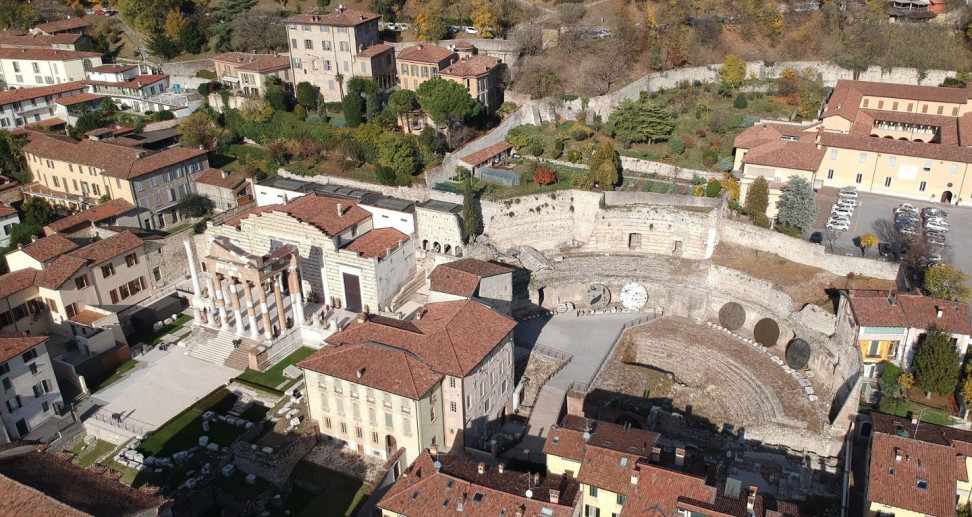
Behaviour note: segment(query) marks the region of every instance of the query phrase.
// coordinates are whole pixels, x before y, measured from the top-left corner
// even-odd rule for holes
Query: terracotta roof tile
[[[485,148],[479,151],[469,154],[459,159],[461,161],[472,166],[476,166],[504,152],[508,152],[512,149],[512,145],[507,142],[503,141]]]
[[[97,223],[111,219],[131,211],[135,209],[134,205],[123,199],[115,199],[86,210],[72,215],[51,223],[44,228],[47,235],[60,232],[71,233],[72,230],[76,230],[80,227],[88,227],[93,223]]]
[[[69,106],[87,102],[105,99],[106,97],[97,94],[87,93],[81,93],[81,94],[64,97],[55,100],[54,102],[60,105]]]
[[[269,205],[252,209],[223,223],[234,226],[239,226],[244,219],[264,213],[275,212],[285,213],[296,219],[319,229],[329,236],[335,236],[346,230],[352,226],[371,217],[370,213],[357,206],[357,202],[353,200],[324,196],[316,194],[307,194],[282,205]],[[340,206],[341,212],[337,211]]]
[[[29,136],[30,142],[23,148],[23,152],[43,158],[90,166],[100,169],[103,175],[128,180],[207,154],[204,150],[184,148],[180,147],[167,149],[160,152],[154,152],[131,148],[110,143],[88,140],[72,142],[34,132]]]
[[[163,75],[139,75],[126,82],[113,82],[93,80],[85,80],[83,84],[91,85],[115,87],[136,89],[149,87],[151,85],[168,79],[169,76]]]
[[[234,172],[227,172],[220,169],[211,168],[204,171],[196,178],[194,182],[233,190],[246,182],[246,178],[242,175]]]
[[[48,340],[48,336],[44,335],[35,335],[23,336],[19,334],[5,333],[0,333],[0,364],[4,363],[34,347]]]
[[[632,486],[628,492],[626,503],[622,510],[621,517],[661,515],[665,516],[676,515],[675,511],[681,498],[699,501],[714,501],[717,493],[716,488],[705,484],[704,479],[665,469],[650,464],[638,463],[636,472],[638,480],[637,485]]]
[[[34,29],[42,31],[46,33],[55,33],[77,29],[89,27],[90,24],[77,17],[42,23],[34,26]]]
[[[846,295],[858,325],[878,327],[907,327],[923,329],[937,328],[954,333],[968,335],[972,334],[972,326],[969,305],[911,293],[893,293],[889,302],[887,291],[849,290]],[[943,309],[941,319],[937,314],[937,308]]]
[[[365,48],[355,55],[356,57],[365,58],[369,58],[377,56],[387,52],[395,50],[390,46],[385,44],[379,43]]]
[[[615,494],[626,494],[639,456],[596,447],[589,447],[580,468],[577,478],[578,482],[609,491]]]
[[[78,245],[66,237],[59,235],[52,235],[38,239],[20,249],[33,258],[41,262],[46,262],[58,256],[69,252],[78,248]]]
[[[38,61],[68,61],[89,58],[100,58],[101,54],[94,52],[86,52],[52,49],[0,48],[0,59],[14,59]]]
[[[68,255],[61,255],[55,259],[42,270],[37,272],[34,281],[34,285],[53,290],[57,290],[88,262],[84,259],[75,257]]]
[[[110,64],[106,64],[86,70],[89,73],[104,73],[121,74],[127,71],[137,68],[137,65],[129,65],[114,63]]]
[[[442,379],[443,375],[436,372],[414,355],[404,351],[391,348],[366,344],[347,344],[336,346],[325,346],[298,364],[302,368],[339,378],[412,399],[420,399]]]
[[[31,48],[53,48],[54,45],[69,45],[76,44],[78,40],[85,36],[78,34],[69,33],[57,34],[32,34],[22,31],[7,30],[0,32],[0,47]]]
[[[819,149],[811,142],[793,142],[777,141],[760,145],[747,152],[742,160],[742,164],[750,164],[758,166],[777,167],[805,171],[817,171],[826,152],[824,149]]]
[[[156,514],[156,509],[168,505],[168,501],[122,484],[115,477],[102,474],[95,470],[82,468],[73,464],[62,455],[48,454],[35,450],[27,453],[0,457],[0,485],[5,496],[0,499],[0,514],[11,515],[26,515],[50,517],[82,515],[104,517],[118,517],[135,515]]]
[[[421,320],[417,317],[410,322],[404,322],[390,318],[371,316],[361,323],[354,321],[341,331],[327,338],[328,343],[337,344],[360,343],[376,343],[404,350],[414,354],[436,371],[456,377],[464,377],[483,361],[507,336],[515,326],[515,322],[478,302],[467,300],[427,304],[420,310]]]
[[[72,255],[90,261],[90,265],[94,266],[111,259],[126,253],[144,244],[144,241],[131,232],[125,232],[100,240],[72,252]]]
[[[214,62],[219,62],[232,64],[239,70],[261,72],[273,71],[283,69],[287,69],[291,66],[290,57],[271,54],[258,54],[239,52],[227,52],[213,57]]]
[[[70,92],[76,91],[80,93],[86,91],[87,87],[80,81],[36,88],[24,88],[5,91],[0,93],[0,106],[32,99],[44,97],[50,95],[58,95]]]
[[[341,11],[336,10],[328,14],[323,15],[311,14],[299,14],[286,19],[286,23],[303,24],[309,24],[335,26],[343,26],[350,27],[359,25],[370,21],[379,19],[380,15],[367,11],[345,9]]]
[[[450,50],[440,46],[431,44],[419,44],[402,49],[396,60],[433,64],[437,64],[456,55]]]
[[[955,514],[955,499],[956,481],[954,451],[949,447],[884,433],[876,433],[872,436],[867,500],[923,514],[939,516],[951,516]],[[920,481],[924,481],[925,488],[919,486]]]
[[[28,268],[0,275],[0,298],[6,298],[18,292],[33,286],[37,270]]]
[[[87,309],[79,312],[70,318],[71,321],[86,326],[93,326],[96,321],[106,317],[106,315]]]
[[[543,450],[544,454],[551,454],[580,462],[590,450],[597,449],[608,450],[636,456],[646,457],[651,454],[651,449],[658,440],[659,434],[652,432],[572,415],[566,415],[559,425],[551,428]],[[586,432],[591,434],[586,442],[582,435]]]
[[[17,210],[9,205],[5,203],[0,202],[0,218],[5,217],[12,215],[17,214]]]
[[[429,276],[431,290],[460,296],[469,297],[473,296],[482,278],[500,275],[512,272],[512,268],[493,263],[471,258],[465,258],[449,263],[441,264],[435,268]]]
[[[345,249],[356,252],[363,257],[372,258],[381,258],[385,256],[387,251],[394,251],[403,243],[409,241],[409,236],[393,228],[381,228],[383,229],[372,230],[357,238],[347,245]]]
[[[467,77],[474,77],[486,74],[500,65],[501,60],[494,57],[481,54],[477,54],[457,61],[448,67],[440,71],[440,76]]]

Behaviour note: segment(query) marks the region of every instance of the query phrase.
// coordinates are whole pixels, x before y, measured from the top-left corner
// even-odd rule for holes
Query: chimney
[[[437,457],[438,454],[437,445],[433,443],[434,444],[430,444],[429,448],[428,448],[430,456]]]
[[[533,483],[534,485],[538,485],[540,480],[540,476],[539,473],[535,473],[533,476]]]
[[[31,238],[31,243],[33,243],[37,241],[37,236],[35,235],[33,235],[29,238]]]
[[[685,448],[677,448],[675,452],[675,462],[676,466],[683,466],[686,453]]]
[[[559,500],[560,490],[550,489],[549,494],[549,502],[552,504],[559,504]]]
[[[342,203],[338,203],[337,206],[337,211],[339,216],[343,215],[343,205]]]
[[[902,458],[902,454],[901,449],[896,447],[895,450],[895,460],[896,462],[900,462]]]
[[[357,378],[359,378],[360,379],[363,375],[365,371],[365,368],[362,368],[357,370]]]
[[[943,314],[943,311],[941,307],[940,306],[936,306],[936,318],[941,318]]]
[[[226,171],[222,171],[221,173],[221,177],[224,179],[227,178],[229,173]]]
[[[22,333],[22,337],[29,337],[30,335],[30,330],[24,330]]]
[[[516,509],[515,516],[516,517],[523,517],[524,510],[524,506],[522,504],[520,507]]]
[[[197,147],[199,147],[199,150],[205,150],[205,146],[201,144]]]
[[[367,318],[365,314],[363,313],[359,313],[357,318],[357,322],[360,324],[365,323],[367,320]]]
[[[655,446],[652,447],[651,456],[651,461],[657,464],[660,460],[661,447]]]
[[[757,486],[750,486],[750,491],[749,495],[747,499],[747,508],[750,512],[754,512],[757,490]]]
[[[420,52],[423,48],[423,45],[424,44],[420,43],[417,46],[417,48]]]
[[[480,462],[477,467],[478,474],[483,475],[485,472],[486,465],[484,462]]]
[[[918,425],[919,419],[918,415],[912,412],[911,421],[913,425]]]
[[[498,473],[503,474],[505,471],[505,465],[504,463],[500,463],[498,466]]]

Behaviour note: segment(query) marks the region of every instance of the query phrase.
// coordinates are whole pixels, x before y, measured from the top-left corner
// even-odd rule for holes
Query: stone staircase
[[[235,417],[239,417],[253,404],[253,400],[251,396],[247,393],[243,393],[236,401],[231,409],[226,413],[230,416]]]
[[[231,332],[221,332],[217,333],[203,330],[190,338],[196,344],[189,352],[190,356],[215,364],[224,364],[234,351],[233,341],[237,337]],[[245,369],[245,364],[244,367],[238,369]]]
[[[541,389],[537,397],[529,419],[528,433],[521,442],[521,446],[535,452],[541,452],[547,436],[551,427],[560,423],[560,416],[564,405],[567,391],[561,387],[553,385],[548,381]]]
[[[409,300],[420,289],[425,285],[426,277],[423,269],[420,267],[414,270],[402,286],[390,304],[391,307],[397,310]]]
[[[262,344],[248,338],[243,338],[240,346],[232,350],[223,363],[225,366],[239,370],[246,370],[249,366],[249,354],[250,350]]]

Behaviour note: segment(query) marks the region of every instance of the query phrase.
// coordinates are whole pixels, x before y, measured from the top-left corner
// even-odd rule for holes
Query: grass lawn
[[[120,365],[111,376],[100,383],[92,392],[96,392],[101,390],[121,379],[124,375],[126,373],[138,365],[138,361],[134,359],[130,359],[130,360]]]
[[[189,223],[184,223],[171,228],[170,228],[166,230],[169,235],[175,234],[190,227],[192,225]]]
[[[267,388],[276,391],[283,391],[285,390],[277,387],[288,381],[283,375],[283,371],[287,366],[295,364],[314,353],[314,349],[307,347],[302,347],[276,365],[264,372],[248,369],[238,376],[237,379],[247,383]]]
[[[128,335],[127,339],[130,345],[138,343],[143,343],[149,345],[156,345],[160,343],[162,336],[173,333],[179,330],[186,324],[192,320],[192,317],[188,315],[180,315],[172,324],[164,326],[159,332],[138,332]]]
[[[953,425],[954,421],[947,411],[900,398],[883,397],[879,404],[878,410],[885,413],[892,414],[903,417],[908,417],[909,413],[914,414],[920,414],[921,421],[943,426],[948,426]]]
[[[287,502],[286,507],[292,514],[301,517],[319,516],[328,517],[350,517],[351,513],[363,497],[367,494],[371,487],[367,484],[334,471],[305,462],[301,462],[296,466],[293,476],[309,480],[316,485],[321,486],[322,490],[317,494],[300,489],[295,489]]]
[[[101,440],[98,440],[95,444],[88,446],[82,441],[70,451],[75,454],[74,463],[82,467],[87,467],[92,465],[110,452],[114,450],[115,445]]]
[[[198,438],[204,434],[202,427],[202,414],[208,410],[212,410],[218,413],[224,413],[230,409],[238,398],[228,390],[221,388],[198,402],[172,419],[154,432],[138,447],[145,455],[162,456],[170,456],[176,452],[198,445]],[[211,442],[217,443],[221,446],[228,446],[244,429],[239,428],[216,421],[210,423],[211,428],[208,434]]]

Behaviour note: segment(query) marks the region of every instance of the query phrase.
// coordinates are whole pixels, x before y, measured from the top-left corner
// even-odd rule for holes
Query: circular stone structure
[[[780,328],[776,321],[770,318],[763,318],[757,322],[754,328],[754,337],[757,342],[767,347],[771,347],[776,344],[780,336]]]
[[[648,292],[645,286],[636,282],[632,282],[624,286],[621,290],[619,297],[622,304],[625,308],[633,310],[639,310],[643,308],[647,302],[648,298]]]
[[[603,284],[598,283],[590,285],[587,295],[588,303],[591,309],[599,310],[607,307],[611,301],[611,291]]]
[[[745,309],[739,304],[735,302],[728,302],[722,306],[719,312],[719,319],[720,325],[730,330],[734,331],[742,327],[745,322],[746,316]]]
[[[806,368],[809,362],[811,355],[811,347],[808,342],[800,338],[794,338],[789,344],[785,353],[786,362],[788,366],[796,370],[800,370]]]

